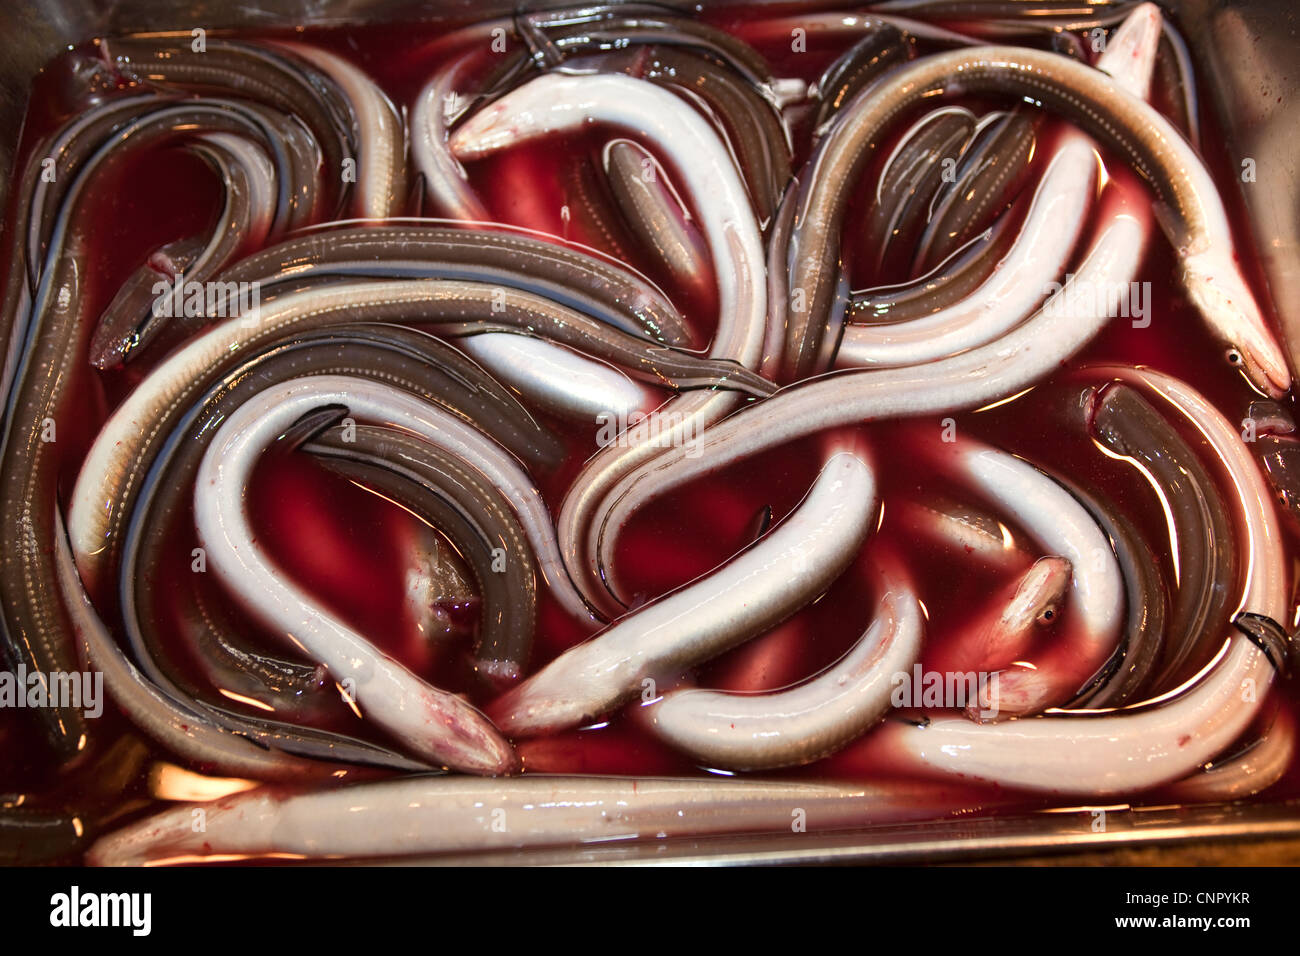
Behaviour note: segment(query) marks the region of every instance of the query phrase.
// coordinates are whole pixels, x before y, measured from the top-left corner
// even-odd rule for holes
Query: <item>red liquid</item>
[[[927,420],[879,424],[800,439],[665,495],[636,516],[618,542],[618,572],[631,593],[648,600],[706,573],[748,543],[756,513],[769,506],[778,522],[800,501],[816,477],[831,439],[861,442],[873,452],[887,517],[858,560],[822,597],[785,624],[684,676],[699,685],[752,691],[780,687],[820,671],[851,647],[871,621],[874,597],[862,583],[874,555],[896,553],[915,581],[929,613],[927,640],[934,648],[958,639],[1007,576],[901,529],[888,505],[941,493],[964,502],[972,498],[917,467],[905,452],[917,431],[938,426]],[[402,598],[413,521],[406,513],[298,456],[268,456],[250,484],[250,510],[259,539],[285,574],[386,651],[438,686],[466,694],[481,707],[491,702],[466,666],[476,627],[473,606],[455,609],[452,636],[433,642],[414,629]],[[1085,367],[1105,363],[1145,364],[1189,381],[1237,422],[1255,394],[1222,363],[1221,353],[1176,285],[1172,252],[1156,233],[1138,277],[1152,283],[1150,328],[1140,330],[1116,319],[1065,370],[1016,400],[984,412],[955,415],[958,432],[1014,452],[1118,503],[1157,551],[1167,534],[1151,489],[1131,469],[1100,454],[1087,435],[1064,426],[1050,399],[1076,383],[1100,383]],[[206,229],[219,205],[219,186],[201,161],[177,148],[146,155],[96,192],[91,314],[99,315],[124,279],[159,245]],[[625,236],[605,234],[584,217],[576,170],[610,137],[597,131],[513,149],[470,167],[471,182],[497,219],[565,236],[620,256],[658,282],[666,281]],[[631,706],[595,727],[519,743],[526,771],[698,775],[706,773],[644,732]],[[35,746],[24,715],[0,711],[0,792],[26,792],[38,806],[84,808],[104,817],[158,809],[141,774],[125,790],[97,794],[89,771],[61,779]],[[340,53],[370,74],[400,107],[408,108],[444,54],[429,52],[445,26],[421,24],[298,31],[293,37]],[[62,488],[69,490],[85,448],[111,410],[148,369],[133,364],[125,370],[88,376],[84,433],[70,443]],[[530,673],[589,635],[543,593]],[[834,756],[784,775],[820,779],[878,779],[891,773],[870,754],[869,736]],[[551,421],[571,445],[570,458],[553,474],[535,475],[554,514],[582,463],[595,449],[594,432]],[[61,77],[57,62],[38,79],[20,156],[64,119],[53,93]],[[812,80],[847,44],[818,42],[801,56],[780,45],[766,50],[777,74]],[[188,519],[170,542],[159,593],[191,585],[188,554],[198,541]],[[319,725],[380,741],[385,736],[328,693]],[[706,343],[717,303],[667,289]],[[1227,620],[1210,629],[1186,670],[1193,673],[1215,653]],[[1257,800],[1300,797],[1296,769]],[[96,726],[106,740],[134,732],[115,713]],[[174,665],[192,681],[202,677],[179,645],[173,649]],[[244,624],[271,652],[288,652],[250,618]],[[107,618],[117,602],[111,586],[93,595]],[[234,604],[213,580],[203,581],[212,599]],[[807,154],[807,130],[795,127],[799,161]],[[1027,796],[1025,806],[1055,806],[1051,797]],[[1273,698],[1294,711],[1293,697],[1275,690]],[[870,284],[874,276],[853,274],[854,288]],[[1039,640],[1064,639],[1060,625]],[[1107,167],[1124,179],[1119,163],[1107,156]],[[1133,798],[1165,803],[1159,792]],[[1172,580],[1172,561],[1163,555],[1165,576]],[[151,750],[151,759],[172,761],[171,755]],[[1003,516],[1020,541],[1028,537]],[[971,804],[985,791],[970,787]]]

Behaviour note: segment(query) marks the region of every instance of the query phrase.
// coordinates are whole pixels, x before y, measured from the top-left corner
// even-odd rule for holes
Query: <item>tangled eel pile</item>
[[[788,828],[796,807],[814,829],[920,818],[1037,795],[1230,800],[1268,788],[1291,766],[1293,722],[1272,688],[1292,651],[1284,521],[1297,487],[1287,361],[1245,277],[1222,199],[1201,156],[1195,82],[1180,35],[1152,4],[1098,3],[1082,21],[1067,4],[893,0],[864,13],[752,18],[729,29],[639,4],[524,15],[443,31],[423,53],[437,67],[412,102],[398,105],[355,63],[308,41],[152,36],[97,40],[68,70],[77,110],[29,152],[15,188],[5,298],[2,621],[6,664],[35,676],[95,670],[132,730],[116,740],[53,696],[21,731],[72,777],[102,777],[139,737],[208,784],[205,827],[193,828],[190,805],[98,813],[39,795],[0,806],[0,840],[14,859],[85,857],[106,864],[268,855],[364,857]],[[381,499],[417,531],[406,573],[417,628],[436,630],[448,595],[468,595],[475,611],[465,685],[446,690],[281,566],[249,499],[256,472],[279,461],[329,474]],[[711,572],[650,594],[619,543],[684,490],[775,454],[814,458],[805,496],[782,514],[764,506]],[[164,150],[193,153],[221,185],[212,228],[159,247],[99,303],[92,210],[123,167]],[[1163,243],[1199,342],[1216,342],[1216,398],[1153,366],[1070,362],[1126,311],[1152,247]],[[1052,416],[1055,430],[1140,474],[1167,522],[1167,540],[1094,482],[1022,457],[952,417],[1012,405]],[[706,665],[759,644],[797,658],[809,608],[837,588],[871,611],[865,627],[828,666],[784,685],[715,681]],[[582,776],[545,741],[579,741],[612,722],[713,775]],[[513,205],[484,194],[477,166],[578,141],[597,147],[559,169],[564,238],[529,217],[556,185],[515,180]],[[900,536],[955,556],[996,584],[958,622],[935,612],[944,584],[910,562]],[[898,700],[899,674],[980,675],[978,700]],[[120,394],[74,461],[66,448],[103,381]],[[811,47],[831,50],[818,76],[778,76]],[[897,471],[930,475],[946,493],[901,494]],[[1222,413],[1224,389],[1251,396],[1245,426]],[[359,722],[318,719],[341,703]]]

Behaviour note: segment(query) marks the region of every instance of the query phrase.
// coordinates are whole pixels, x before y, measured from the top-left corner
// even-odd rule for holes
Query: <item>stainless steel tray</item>
[[[1128,846],[1160,846],[1182,841],[1300,840],[1300,800],[1221,806],[1155,807],[1106,806],[1105,827],[1098,830],[1093,807],[1076,806],[1020,815],[987,817],[832,832],[714,838],[463,855],[425,859],[419,863],[484,864],[698,863],[708,864],[965,861],[1045,853],[1064,854]],[[1294,375],[1300,371],[1300,162],[1292,137],[1300,134],[1300,10],[1289,0],[1160,0],[1177,20],[1192,48],[1203,94],[1223,133],[1224,168],[1239,169],[1244,159],[1254,159],[1258,180],[1241,184],[1241,197],[1272,301],[1281,320]],[[217,30],[494,16],[517,10],[570,6],[571,2],[364,0],[266,0],[232,5],[206,0],[9,0],[0,7],[0,201],[5,199],[32,78],[62,48],[97,35],[203,28]],[[843,8],[844,2],[813,2],[808,8]]]

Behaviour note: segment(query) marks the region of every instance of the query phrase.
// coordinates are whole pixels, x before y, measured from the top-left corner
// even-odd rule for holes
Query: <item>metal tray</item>
[[[454,864],[601,864],[903,863],[972,861],[1038,854],[1064,855],[1126,847],[1164,847],[1177,843],[1274,840],[1297,841],[1291,858],[1300,860],[1300,800],[1205,806],[1105,806],[1104,829],[1096,826],[1098,806],[1074,806],[1021,815],[974,818],[817,833],[725,837],[459,855],[399,862]],[[1293,374],[1300,373],[1300,156],[1292,142],[1300,127],[1300,12],[1289,0],[1159,0],[1176,19],[1191,47],[1206,104],[1223,133],[1221,161],[1226,169],[1240,169],[1244,159],[1254,159],[1258,180],[1240,185],[1239,207],[1244,211],[1273,306],[1279,315]],[[0,9],[0,203],[5,200],[32,78],[60,49],[98,35],[193,29],[224,30],[496,16],[517,10],[572,6],[572,1],[511,3],[500,0],[255,0],[235,5],[206,0],[9,0]],[[808,9],[844,8],[852,4],[813,0]],[[689,11],[696,4],[666,3]]]

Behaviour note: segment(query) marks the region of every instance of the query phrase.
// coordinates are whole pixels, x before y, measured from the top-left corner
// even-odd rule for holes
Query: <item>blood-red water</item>
[[[957,640],[1009,578],[1002,572],[909,531],[896,518],[891,503],[968,495],[922,465],[926,458],[911,453],[918,434],[942,427],[936,418],[867,425],[794,441],[665,494],[634,517],[618,543],[617,562],[621,579],[637,599],[650,599],[705,574],[750,542],[761,509],[780,521],[798,504],[834,442],[856,442],[868,448],[877,466],[885,518],[858,560],[820,599],[778,628],[685,675],[697,685],[751,691],[778,688],[824,669],[851,646],[871,621],[873,597],[865,583],[870,562],[881,553],[896,554],[919,588],[928,613],[928,638],[936,648]],[[248,487],[250,513],[261,542],[284,573],[386,651],[428,679],[485,706],[490,700],[466,667],[475,621],[462,618],[452,638],[433,642],[415,628],[402,599],[413,520],[404,512],[296,455],[267,456]],[[1254,394],[1223,358],[1178,287],[1172,253],[1159,235],[1153,237],[1138,277],[1151,283],[1149,328],[1117,319],[1066,368],[1015,401],[954,417],[957,432],[1010,451],[1115,501],[1161,554],[1167,579],[1172,572],[1164,520],[1150,488],[1133,469],[1107,457],[1060,410],[1069,389],[1104,380],[1087,367],[1105,363],[1145,364],[1187,380],[1207,395],[1230,420],[1239,421]],[[192,154],[175,148],[157,150],[115,173],[97,192],[89,230],[94,240],[88,314],[98,315],[121,282],[159,245],[203,231],[218,213],[219,187],[209,169]],[[667,281],[627,238],[600,229],[601,208],[590,209],[582,172],[608,137],[594,128],[574,136],[511,149],[469,167],[470,181],[500,221],[564,236],[622,257],[656,281]],[[634,774],[704,774],[642,729],[634,705],[593,727],[520,743],[527,771]],[[444,23],[319,29],[250,35],[249,39],[290,37],[331,49],[367,71],[399,106],[409,110],[419,90],[446,55]],[[105,819],[157,805],[142,773],[127,787],[96,795],[89,770],[61,778],[40,752],[23,717],[0,712],[0,790],[29,794],[36,805],[82,807],[87,799]],[[149,369],[147,363],[86,377],[85,417],[76,439],[66,444],[65,496],[87,444],[109,413]],[[60,59],[37,80],[19,160],[68,115],[62,98],[67,62]],[[851,40],[818,38],[799,54],[780,36],[758,45],[778,75],[813,80]],[[554,514],[585,459],[595,451],[594,430],[541,417],[567,440],[571,455],[555,472],[535,476]],[[543,592],[531,671],[589,635]],[[785,772],[790,776],[848,779],[888,775],[864,741],[811,766]],[[197,541],[191,524],[182,521],[160,570],[159,593],[194,586],[189,556]],[[667,288],[705,343],[716,304],[711,296],[685,297]],[[357,735],[384,738],[339,699],[318,722]],[[1228,623],[1211,629],[1186,667],[1195,671],[1213,654]],[[1296,769],[1260,799],[1300,795]],[[125,722],[110,714],[101,728],[106,741],[134,735]],[[193,680],[201,677],[192,659],[178,644],[172,663]],[[1105,157],[1119,188],[1140,189],[1112,157]],[[274,637],[247,618],[247,632],[284,654]],[[722,14],[717,22],[752,34],[753,21]],[[1068,620],[1040,637],[1040,644],[1068,639]],[[92,595],[107,614],[116,602],[110,586]],[[798,156],[807,156],[807,124],[795,128]],[[214,581],[204,580],[209,595],[238,609]],[[1026,797],[1025,806],[1051,806],[1052,798]],[[1021,543],[1029,536],[1001,515]],[[1288,529],[1290,554],[1297,553],[1294,529]],[[869,275],[850,275],[856,286],[872,281]],[[969,804],[978,803],[982,790],[971,786]],[[1284,707],[1295,707],[1289,695],[1274,694]],[[150,750],[149,761],[173,758]]]

